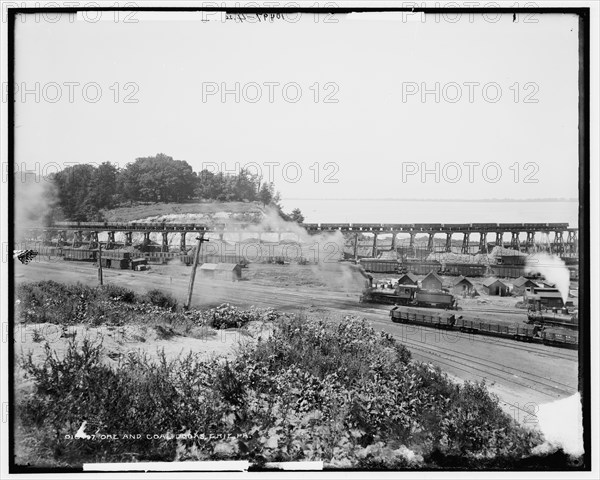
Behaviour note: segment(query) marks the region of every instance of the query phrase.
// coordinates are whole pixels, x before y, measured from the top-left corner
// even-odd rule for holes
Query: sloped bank
[[[276,328],[267,335],[256,336],[256,341],[240,345],[233,359],[205,358],[193,353],[169,359],[161,354],[156,360],[135,351],[115,364],[103,362],[103,346],[99,340],[72,341],[63,356],[56,356],[49,345],[41,363],[26,356],[19,361],[25,375],[32,383],[31,391],[19,398],[17,410],[22,441],[28,441],[27,459],[52,465],[73,465],[97,461],[248,460],[259,466],[266,462],[323,460],[327,468],[512,468],[569,467],[569,459],[558,451],[543,457],[530,456],[533,449],[544,441],[538,433],[521,427],[505,414],[482,384],[457,385],[432,366],[411,361],[409,352],[386,333],[376,333],[365,320],[349,317],[339,324],[270,312],[266,314]],[[225,306],[198,314],[215,327],[242,326],[254,321],[256,313]],[[68,304],[74,295],[81,304],[81,291],[61,291],[60,283],[51,285],[58,304]],[[90,438],[74,438],[84,421]],[[33,310],[26,321],[43,322]],[[122,298],[132,299],[125,289],[120,289]],[[141,303],[134,295],[132,304]]]

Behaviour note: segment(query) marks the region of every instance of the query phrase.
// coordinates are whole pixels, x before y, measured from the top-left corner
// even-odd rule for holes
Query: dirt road
[[[219,282],[199,280],[196,285],[193,302],[194,306],[212,306],[227,302],[242,307],[254,306],[275,308],[284,311],[303,312],[309,315],[319,315],[341,320],[346,315],[355,315],[368,318],[375,328],[390,333],[410,348],[415,359],[430,362],[458,380],[485,380],[492,392],[499,396],[504,408],[519,421],[536,425],[535,413],[540,405],[573,395],[577,392],[578,378],[578,352],[536,344],[532,345],[508,340],[392,323],[388,317],[389,307],[358,304],[358,293],[299,286],[276,287],[247,281],[235,282]],[[168,266],[144,272],[104,269],[104,283],[114,283],[141,293],[157,288],[170,292],[181,302],[185,300],[189,279],[189,267]],[[79,282],[91,285],[97,285],[97,269],[91,264],[46,261],[41,259],[28,265],[15,264],[16,282],[51,280],[63,282]],[[507,312],[482,312],[486,319],[506,318]],[[274,269],[286,267],[272,265]]]

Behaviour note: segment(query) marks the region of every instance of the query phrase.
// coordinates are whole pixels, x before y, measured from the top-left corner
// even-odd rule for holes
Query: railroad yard
[[[535,343],[528,343],[458,331],[450,331],[392,322],[389,313],[392,306],[373,303],[359,303],[365,279],[343,264],[302,265],[293,263],[284,265],[251,263],[243,271],[241,281],[216,280],[199,277],[196,282],[192,305],[207,307],[228,303],[241,307],[271,307],[281,311],[298,312],[307,316],[342,321],[347,314],[367,318],[375,328],[396,337],[412,351],[415,359],[432,363],[457,380],[486,380],[491,392],[499,396],[504,409],[521,422],[536,424],[532,416],[540,405],[573,395],[578,391],[578,351]],[[178,261],[165,265],[152,265],[147,270],[137,271],[108,268],[103,269],[104,283],[127,287],[141,294],[156,287],[170,293],[183,304],[186,296],[191,268]],[[58,257],[45,257],[41,255],[27,265],[15,262],[16,283],[49,280],[68,283],[80,282],[89,285],[98,284],[97,268],[94,263],[70,262]],[[496,322],[500,324],[526,326],[527,310],[515,306],[522,296],[493,296],[482,293],[474,298],[457,295],[458,313],[465,318]],[[236,343],[218,338],[207,341],[177,337],[172,339],[141,338],[139,342],[127,343],[127,349],[138,348],[151,352],[159,346],[174,354],[187,350],[229,354]],[[42,349],[41,344],[16,336],[16,354],[24,348]],[[398,278],[400,274],[372,273],[374,283],[384,283]],[[476,290],[483,292],[484,278],[472,279]],[[571,301],[577,306],[576,283],[571,281]],[[451,285],[455,277],[441,276],[443,282]],[[565,329],[553,328],[554,332],[565,333]],[[432,314],[445,311],[431,308]]]

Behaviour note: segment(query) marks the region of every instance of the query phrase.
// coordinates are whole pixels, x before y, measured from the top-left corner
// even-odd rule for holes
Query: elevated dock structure
[[[509,223],[505,224],[483,223],[457,224],[431,224],[329,223],[305,223],[301,225],[309,234],[339,231],[352,238],[356,257],[359,237],[372,236],[372,252],[375,257],[378,250],[378,236],[391,235],[391,250],[395,249],[397,244],[397,236],[401,234],[408,235],[410,247],[414,247],[416,236],[427,235],[427,250],[433,252],[436,246],[435,237],[442,238],[445,251],[451,252],[453,238],[462,240],[461,253],[472,253],[471,248],[473,243],[478,244],[478,253],[487,253],[489,245],[504,247],[526,252],[532,252],[542,244],[548,251],[560,255],[577,255],[579,242],[578,229],[569,227],[568,223]],[[186,246],[186,234],[203,232],[217,234],[222,238],[224,234],[239,233],[241,242],[241,235],[245,233],[254,233],[260,238],[261,233],[256,232],[256,224],[248,223],[214,223],[208,224],[190,223],[142,222],[58,222],[51,226],[30,229],[37,238],[41,236],[43,242],[57,236],[59,243],[68,244],[69,238],[73,244],[90,243],[98,243],[98,233],[108,233],[108,246],[115,241],[115,232],[125,233],[125,245],[131,245],[132,234],[142,232],[145,242],[149,242],[150,233],[161,233],[163,251],[169,251],[169,235],[180,234],[180,247],[184,250]],[[291,223],[289,228],[282,222],[281,226],[272,228],[264,233],[277,233],[280,240],[283,233],[296,233],[298,224]],[[545,238],[544,242],[535,241],[536,236]],[[510,234],[510,242],[504,239]],[[475,242],[470,241],[474,234]]]

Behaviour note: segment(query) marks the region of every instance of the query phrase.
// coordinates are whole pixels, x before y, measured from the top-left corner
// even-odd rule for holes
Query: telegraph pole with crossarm
[[[204,238],[205,233],[201,233],[199,237],[197,237],[198,242],[197,245],[192,266],[192,270],[190,278],[187,301],[184,307],[186,310],[190,308],[191,304],[194,284],[197,266],[199,261],[201,247],[202,243],[210,241]]]

